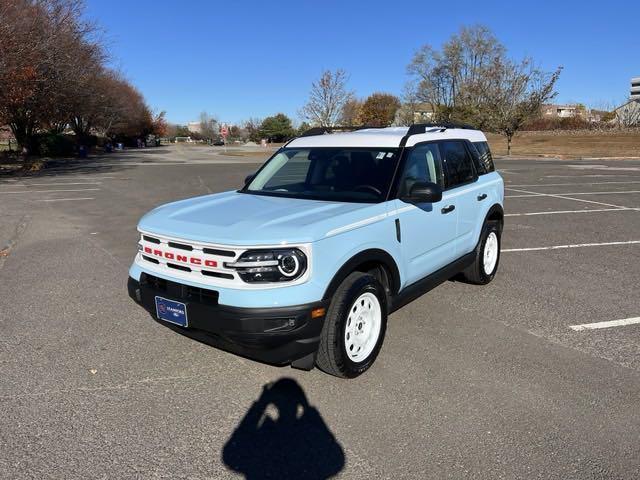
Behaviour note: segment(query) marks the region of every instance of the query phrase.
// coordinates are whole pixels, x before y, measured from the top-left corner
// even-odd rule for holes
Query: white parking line
[[[562,194],[539,193],[520,189],[506,188],[507,190],[511,190],[522,193],[533,194],[532,196],[543,196],[568,200],[570,200],[587,203],[610,207],[614,207],[623,209],[628,207],[612,204],[606,203],[590,200],[568,197]]]
[[[108,179],[120,179],[121,177],[103,175],[95,174],[73,174],[67,177],[70,180],[77,180],[92,181]],[[57,178],[63,176],[66,172],[62,172],[60,175],[55,173],[48,175],[44,175],[39,178],[32,178],[35,180],[44,180]]]
[[[92,197],[82,197],[78,198],[69,198],[49,199],[40,199],[35,201],[46,202],[50,202],[69,201],[78,201],[83,200],[81,201],[89,200],[93,200],[96,198]]]
[[[599,243],[594,243],[574,244],[539,247],[518,248],[508,249],[501,249],[501,253],[518,252],[534,251],[553,250],[561,249],[580,248],[585,247],[606,246],[621,245],[640,244],[640,240],[634,240],[630,241],[609,242]]]
[[[612,182],[596,182],[574,183],[567,183],[545,184],[513,184],[515,185],[508,184],[509,187],[540,187],[563,186],[583,186],[596,185],[619,184],[636,184],[640,183],[640,181],[614,181]]]
[[[568,327],[575,331],[580,331],[606,328],[636,324],[640,324],[640,317],[634,317],[632,318],[623,319],[619,320],[607,321],[591,323],[587,324],[573,325]]]
[[[100,185],[102,182],[65,182],[59,183],[55,182],[41,183],[23,183],[19,185],[11,185],[11,187],[21,187],[44,186],[56,186],[77,185]]]
[[[506,217],[527,216],[547,215],[556,214],[562,214],[585,213],[607,212],[624,211],[633,211],[639,209],[631,208],[608,208],[606,209],[592,209],[574,210],[552,211],[533,212],[523,213],[517,213],[505,214]]]
[[[583,195],[598,195],[621,194],[640,193],[640,190],[633,190],[631,191],[625,191],[603,192],[579,192],[561,193],[556,195],[570,195],[574,196]],[[543,196],[548,195],[543,193],[530,193],[532,194],[516,195],[508,195],[504,198],[526,198],[530,197]],[[510,188],[505,187],[506,190]]]
[[[606,178],[611,177],[638,178],[640,177],[628,174],[595,174],[577,175],[545,175],[544,178]]]
[[[604,171],[602,170],[611,171],[640,171],[640,167],[621,167],[617,166],[615,167],[604,165],[567,165],[568,168],[572,168],[584,170],[597,170]]]
[[[87,189],[64,189],[42,190],[35,190],[13,191],[0,191],[0,194],[7,194],[42,193],[65,192],[70,192],[93,191],[99,191],[99,188],[91,188]]]

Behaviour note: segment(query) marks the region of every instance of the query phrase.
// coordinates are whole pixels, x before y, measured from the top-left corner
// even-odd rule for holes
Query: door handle
[[[446,214],[452,212],[454,209],[455,211],[455,205],[449,205],[442,208],[441,211],[442,214]]]
[[[481,201],[487,198],[487,194],[485,193],[482,194],[477,196],[477,200],[480,201]]]

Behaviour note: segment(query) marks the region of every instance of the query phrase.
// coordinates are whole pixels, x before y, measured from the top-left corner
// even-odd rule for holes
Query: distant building
[[[433,120],[435,115],[435,110],[430,103],[418,103],[414,108],[413,115],[414,113],[414,123],[427,123]]]
[[[630,100],[633,100],[640,99],[640,77],[635,77],[631,79],[630,96]]]
[[[569,118],[578,117],[589,122],[600,122],[602,118],[607,112],[604,111],[586,108],[584,105],[578,104],[568,104],[564,105],[546,104],[541,107],[541,116],[544,118]]]
[[[197,121],[193,121],[195,122],[188,122],[187,124],[187,128],[190,132],[197,133],[202,133],[202,131],[201,122]]]
[[[607,115],[608,115],[608,112],[604,110],[589,109],[587,119],[590,122],[601,122],[603,118]]]
[[[563,105],[547,104],[542,106],[542,116],[547,118],[552,117],[566,118],[573,117],[577,115],[582,116],[585,109],[578,105]]]
[[[203,133],[202,126],[202,122],[198,121],[187,122],[186,126],[189,131],[193,133],[201,134]],[[224,125],[229,131],[236,126],[234,123],[228,122],[218,122],[215,120],[210,120],[214,131],[220,130]]]
[[[393,125],[403,125],[423,123],[430,123],[434,121],[436,110],[428,103],[405,103],[397,110],[394,118]]]

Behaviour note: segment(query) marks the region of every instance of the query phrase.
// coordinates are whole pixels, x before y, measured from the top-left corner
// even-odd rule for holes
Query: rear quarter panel
[[[477,215],[477,220],[473,236],[473,243],[468,250],[469,251],[473,250],[479,240],[483,225],[486,217],[492,207],[497,204],[504,208],[504,183],[502,177],[495,171],[481,176],[477,179],[484,187],[482,190],[488,193],[488,198],[484,201],[478,203],[480,206]]]

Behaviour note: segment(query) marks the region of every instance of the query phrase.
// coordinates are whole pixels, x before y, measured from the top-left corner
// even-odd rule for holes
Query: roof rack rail
[[[360,130],[364,129],[375,128],[387,128],[385,127],[361,125],[357,126],[345,126],[323,127],[313,127],[307,130],[300,135],[300,137],[313,136],[318,135],[322,135],[327,133],[340,132],[347,132]]]
[[[455,122],[438,122],[436,123],[428,123],[414,124],[410,126],[408,131],[407,136],[418,134],[425,133],[427,128],[434,128],[451,129],[455,128],[460,129],[470,129],[475,130],[476,128],[474,126],[467,124]]]
[[[426,123],[414,124],[410,126],[407,132],[400,142],[400,147],[404,147],[409,137],[413,135],[421,134],[426,133],[426,130],[430,128],[440,129],[442,131],[455,128],[460,129],[466,129],[477,130],[472,125],[454,122],[439,122],[435,123]]]

